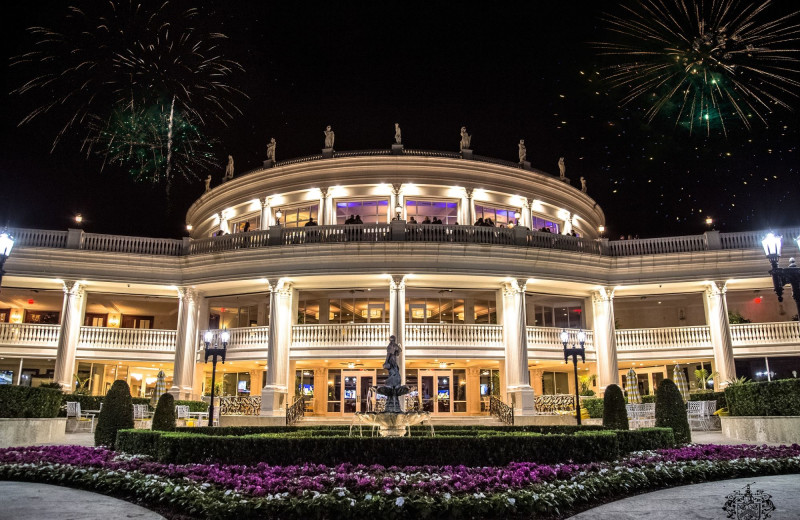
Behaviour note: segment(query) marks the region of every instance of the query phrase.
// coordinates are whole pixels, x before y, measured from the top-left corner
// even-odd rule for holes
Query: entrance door
[[[453,410],[452,403],[453,394],[452,379],[452,370],[421,370],[419,375],[420,379],[420,395],[422,410],[430,412],[435,415],[447,415],[451,414]]]
[[[368,409],[369,395],[369,388],[375,385],[376,379],[376,371],[348,371],[346,370],[342,372],[342,407],[343,415],[353,414],[357,412],[366,412]]]

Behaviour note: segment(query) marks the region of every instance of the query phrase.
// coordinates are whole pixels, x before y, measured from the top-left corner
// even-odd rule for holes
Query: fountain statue
[[[405,436],[408,427],[430,419],[430,412],[412,411],[404,411],[400,403],[400,397],[409,393],[410,388],[402,383],[398,359],[402,351],[401,347],[396,341],[396,337],[391,335],[383,368],[387,370],[389,374],[384,385],[377,387],[377,393],[386,397],[385,409],[380,412],[359,412],[355,415],[360,421],[373,426],[379,426],[381,436],[388,437]]]

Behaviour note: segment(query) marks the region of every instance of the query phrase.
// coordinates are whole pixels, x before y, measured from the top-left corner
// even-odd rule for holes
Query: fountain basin
[[[414,411],[412,412],[359,412],[355,414],[360,422],[372,426],[378,426],[381,437],[401,437],[405,435],[407,427],[415,425],[430,419],[430,412],[422,412]]]

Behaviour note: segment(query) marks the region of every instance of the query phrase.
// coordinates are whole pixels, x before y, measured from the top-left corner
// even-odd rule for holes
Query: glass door
[[[428,411],[435,415],[448,415],[452,413],[453,409],[453,391],[452,370],[422,370],[420,373],[420,396],[423,411]]]
[[[369,388],[375,385],[376,375],[375,371],[345,371],[342,372],[342,411],[344,415],[353,414],[357,412],[364,412],[368,410],[369,398]]]

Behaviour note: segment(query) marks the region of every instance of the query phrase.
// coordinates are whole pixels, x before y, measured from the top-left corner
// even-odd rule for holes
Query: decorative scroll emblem
[[[726,502],[723,508],[727,514],[727,518],[734,518],[737,520],[764,520],[770,518],[772,512],[776,509],[771,499],[771,495],[764,493],[763,490],[757,490],[755,493],[751,492],[751,485],[747,484],[744,491],[736,491],[726,497]]]

